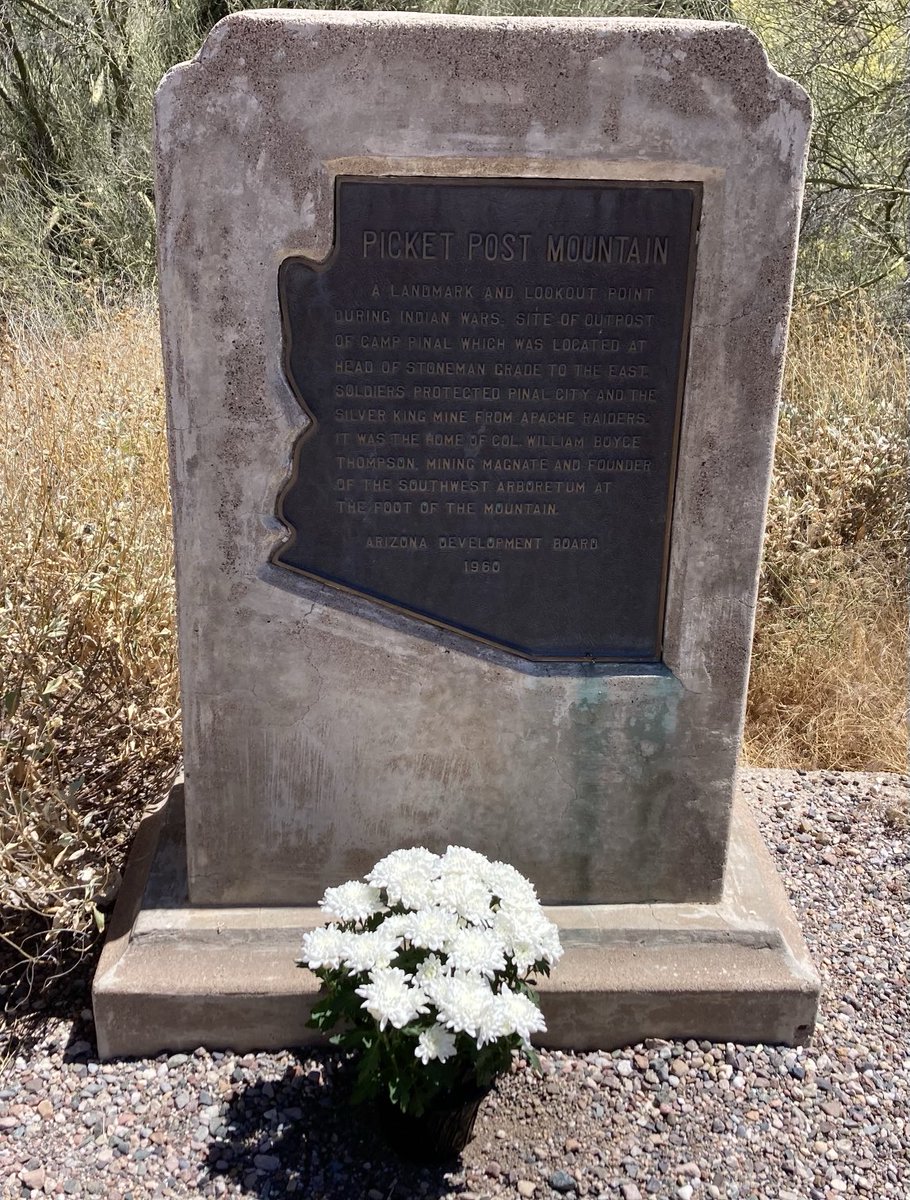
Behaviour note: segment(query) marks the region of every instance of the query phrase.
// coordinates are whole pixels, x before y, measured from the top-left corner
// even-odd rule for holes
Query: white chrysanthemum
[[[542,960],[552,964],[562,956],[557,927],[545,917],[539,906],[531,908],[503,907],[495,913],[492,928],[504,944],[506,954],[511,958],[520,973],[528,970],[537,962]]]
[[[505,969],[505,960],[502,940],[493,931],[483,928],[469,928],[459,929],[452,938],[448,950],[448,962],[458,970],[473,973],[492,978],[496,972]]]
[[[329,968],[337,969],[342,965],[347,951],[349,939],[352,935],[343,931],[332,925],[328,925],[310,931],[303,936],[301,959],[310,969]]]
[[[375,971],[370,981],[356,989],[356,994],[363,998],[362,1006],[378,1023],[381,1031],[389,1024],[400,1030],[419,1015],[428,1012],[426,996],[421,988],[410,985],[410,977],[402,969],[388,968]]]
[[[479,925],[490,925],[493,919],[492,902],[492,895],[488,888],[473,875],[465,871],[452,871],[444,874],[440,882],[440,904],[453,910],[460,916],[472,924]]]
[[[416,909],[433,902],[434,882],[439,876],[440,857],[421,847],[395,851],[380,861],[367,876],[371,884],[385,889],[390,904],[400,903],[408,908]]]
[[[493,995],[490,1002],[483,1011],[477,1026],[476,1041],[478,1048],[510,1035],[512,1031],[505,1011],[498,1001],[498,997]]]
[[[420,1033],[415,1050],[415,1054],[425,1066],[430,1060],[436,1059],[443,1063],[456,1053],[456,1036],[440,1024],[435,1024]]]
[[[524,940],[519,938],[512,942],[510,956],[519,974],[527,972],[542,957],[535,942]]]
[[[563,949],[560,942],[558,927],[552,922],[548,921],[544,918],[544,923],[536,934],[535,949],[539,950],[538,958],[544,960],[551,965],[555,964],[563,955]]]
[[[418,846],[396,850],[392,852],[373,867],[374,871],[381,870],[385,864],[406,865],[412,867],[418,867],[428,870],[434,870],[438,872],[441,860],[441,856],[430,851],[424,847]]]
[[[401,878],[395,891],[395,901],[410,910],[417,911],[434,906],[438,897],[438,881],[413,872],[409,876]]]
[[[407,937],[412,913],[390,913],[385,916],[380,927],[384,931],[389,934],[393,934],[396,938],[402,938]]]
[[[529,1042],[532,1032],[542,1032],[546,1030],[545,1020],[539,1007],[525,995],[504,988],[494,999],[495,1019],[500,1031],[495,1036],[508,1036],[516,1033],[525,1042]]]
[[[424,985],[424,990],[437,1009],[440,1022],[455,1032],[465,1032],[476,1039],[478,1035],[478,1030],[483,1028],[495,998],[487,982],[476,976],[451,976],[427,981]]]
[[[422,985],[430,981],[451,975],[452,972],[447,963],[434,954],[429,954],[416,968],[414,974],[415,981]]]
[[[395,850],[376,863],[366,877],[374,885],[380,887],[388,887],[390,881],[395,881],[404,872],[419,871],[428,876],[438,875],[441,860],[439,856],[422,847]]]
[[[375,931],[360,933],[349,933],[344,955],[344,962],[349,974],[355,974],[388,968],[397,952],[400,938],[382,926]]]
[[[405,935],[414,947],[437,951],[445,951],[459,929],[458,919],[454,912],[438,907],[430,906],[408,915]]]
[[[442,857],[441,866],[443,874],[450,872],[463,872],[472,873],[481,878],[490,866],[490,861],[482,854],[469,848],[460,846],[448,846],[446,852]]]
[[[483,874],[484,880],[503,905],[515,905],[521,907],[535,907],[538,903],[536,892],[531,882],[511,865],[500,861],[490,862]]]
[[[343,921],[363,920],[381,911],[383,907],[379,889],[361,881],[351,881],[335,887],[328,888],[319,904],[325,913],[332,919]]]

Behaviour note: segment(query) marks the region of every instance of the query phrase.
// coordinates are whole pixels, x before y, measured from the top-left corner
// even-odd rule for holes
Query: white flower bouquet
[[[511,866],[463,847],[449,847],[443,856],[421,848],[397,850],[376,864],[363,882],[353,881],[328,889],[320,905],[331,923],[305,934],[300,962],[316,972],[325,991],[312,1012],[311,1024],[324,1031],[343,1026],[331,1041],[360,1054],[354,1101],[384,1096],[404,1112],[418,1116],[444,1095],[486,1088],[510,1066],[513,1051],[521,1051],[536,1065],[530,1037],[546,1027],[532,987],[534,975],[546,975],[562,954],[556,926],[544,916],[532,884]]]

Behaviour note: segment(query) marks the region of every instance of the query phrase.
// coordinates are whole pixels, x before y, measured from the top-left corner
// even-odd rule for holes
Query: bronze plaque
[[[293,471],[276,508],[290,535],[272,556],[278,565],[536,661],[659,661],[672,501],[701,190],[699,184],[524,180],[340,178],[336,184],[336,233],[334,251],[323,264],[295,256],[282,262],[279,278],[287,377],[311,422],[295,448]]]

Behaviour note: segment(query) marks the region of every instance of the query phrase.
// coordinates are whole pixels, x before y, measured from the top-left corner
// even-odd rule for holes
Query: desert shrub
[[[882,300],[895,302],[900,284],[907,276],[908,168],[910,164],[910,132],[905,117],[910,92],[906,70],[909,0],[734,0],[733,15],[760,35],[776,68],[800,81],[813,100],[814,114],[801,237],[799,280],[802,289],[831,298],[873,289]]]
[[[154,271],[154,199],[150,147],[151,103],[154,86],[168,66],[192,57],[209,28],[220,18],[242,7],[276,6],[275,0],[73,0],[0,0],[0,170],[8,180],[0,206],[0,311],[42,291],[52,303],[69,307],[82,292],[95,302],[99,288],[112,295],[152,282]],[[905,63],[909,0],[647,0],[308,0],[307,7],[381,9],[499,15],[656,16],[735,20],[752,27],[764,41],[776,66],[801,82],[815,101],[815,118],[800,263],[800,287],[831,297],[872,286],[890,301],[907,272],[908,168],[910,164],[910,132],[903,118],[908,99]]]
[[[907,345],[899,333],[883,324],[870,304],[858,301],[835,312],[805,304],[794,313],[783,394],[765,547],[746,733],[748,758],[763,765],[906,770],[907,555],[908,541]]]
[[[0,0],[0,171],[6,178],[0,210],[0,315],[40,299],[47,308],[69,310],[80,297],[91,306],[106,293],[118,296],[154,280],[154,197],[151,162],[151,106],[155,86],[167,67],[193,54],[202,37],[196,21],[201,7],[188,0],[161,5],[153,0],[53,0],[38,5],[31,0]]]
[[[162,396],[153,311],[147,307],[105,319],[84,335],[64,331],[54,322],[11,328],[0,345],[0,527],[0,701],[0,981],[12,1006],[32,986],[70,968],[103,925],[105,906],[115,895],[125,846],[146,805],[160,797],[177,758],[177,713],[170,536]]]

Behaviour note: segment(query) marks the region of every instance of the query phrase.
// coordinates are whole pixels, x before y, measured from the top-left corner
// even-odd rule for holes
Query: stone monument
[[[100,1051],[107,1056],[209,1045],[257,1049],[303,1042],[316,980],[293,965],[301,931],[322,920],[316,904],[325,887],[359,875],[397,846],[467,844],[527,873],[560,926],[567,955],[543,995],[551,1045],[578,1049],[671,1035],[782,1042],[806,1039],[813,1025],[819,985],[781,887],[735,785],[810,117],[805,93],[771,68],[757,39],[737,25],[649,20],[485,19],[339,12],[255,12],[230,16],[213,30],[196,59],[167,74],[156,100],[160,285],[173,495],[186,779],[141,830],[94,987]]]

